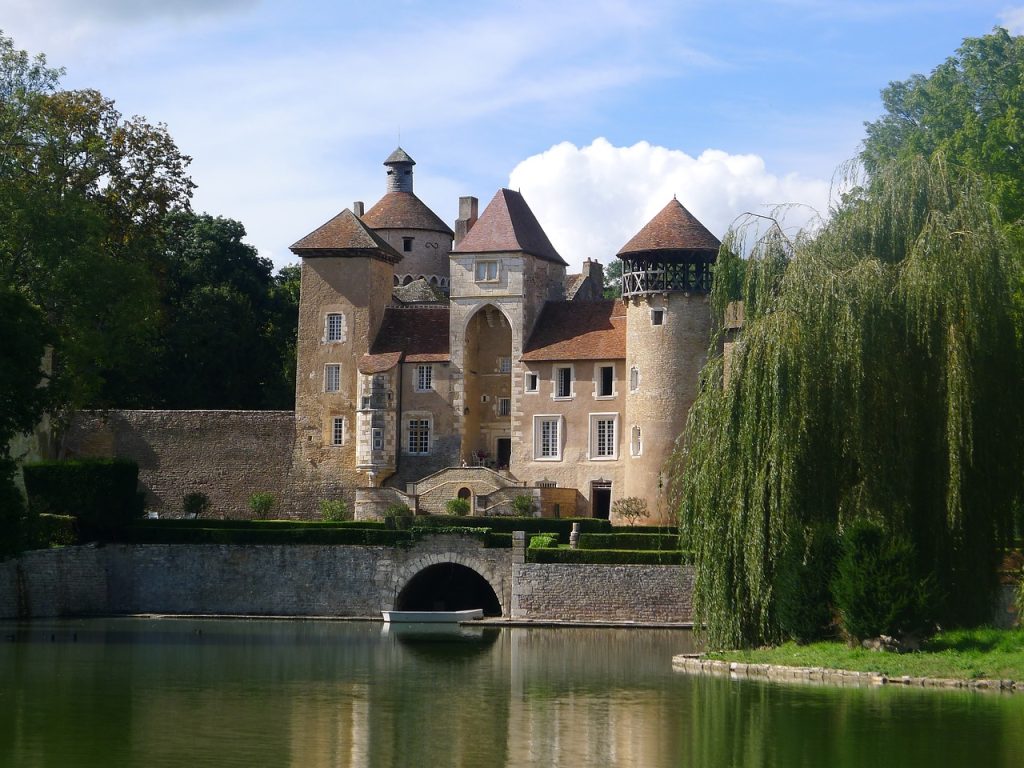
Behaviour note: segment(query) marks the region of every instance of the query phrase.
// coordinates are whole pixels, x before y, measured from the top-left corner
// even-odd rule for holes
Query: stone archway
[[[392,604],[383,606],[383,610],[404,610],[398,606],[403,602],[408,603],[408,598],[417,596],[416,590],[425,589],[424,594],[429,596],[431,586],[436,587],[441,579],[461,580],[463,586],[478,580],[477,589],[482,581],[495,601],[490,607],[493,613],[487,613],[488,606],[480,605],[470,607],[485,608],[485,615],[509,615],[509,606],[505,604],[510,594],[504,594],[507,580],[495,569],[502,565],[453,552],[442,554],[425,554],[410,561],[396,571],[392,580]],[[457,566],[446,573],[436,566]],[[454,582],[453,587],[457,591],[461,586]],[[407,592],[411,584],[414,592]],[[438,594],[438,598],[444,598],[445,594]],[[433,610],[428,607],[419,610]]]
[[[483,609],[485,616],[502,616],[500,602],[495,591],[483,577],[472,569],[460,564],[447,562],[431,565],[413,576],[396,596],[395,609],[401,611],[450,611]]]
[[[461,429],[462,459],[472,465],[494,466],[499,449],[499,440],[511,438],[512,367],[514,339],[512,326],[503,311],[493,304],[486,304],[476,310],[466,323],[463,339],[464,390],[465,396]]]

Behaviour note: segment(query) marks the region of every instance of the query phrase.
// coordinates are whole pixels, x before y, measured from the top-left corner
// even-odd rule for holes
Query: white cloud
[[[594,258],[607,265],[617,252],[637,231],[670,201],[673,195],[716,236],[721,237],[738,216],[746,212],[767,214],[775,205],[795,203],[808,207],[792,210],[785,223],[789,226],[802,226],[812,221],[818,213],[826,216],[830,195],[830,182],[790,173],[781,176],[768,171],[762,158],[753,154],[738,155],[708,148],[695,158],[683,152],[643,142],[618,148],[602,137],[582,148],[565,141],[519,163],[510,175],[510,187],[521,191],[555,246],[570,265],[570,270],[577,270],[585,257]]]
[[[1001,25],[1014,35],[1019,35],[1024,34],[1024,6],[1006,8],[997,15]]]

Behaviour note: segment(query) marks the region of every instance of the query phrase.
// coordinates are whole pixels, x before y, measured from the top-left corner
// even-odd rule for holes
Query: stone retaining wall
[[[514,565],[515,588],[511,612],[511,619],[592,622],[687,623],[692,621],[692,595],[693,567],[634,565],[545,564],[523,564]]]

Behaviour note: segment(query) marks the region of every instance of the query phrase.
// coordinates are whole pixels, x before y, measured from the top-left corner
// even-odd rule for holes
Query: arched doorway
[[[497,467],[499,455],[507,466],[511,432],[512,351],[513,334],[508,319],[496,306],[488,304],[480,308],[466,324],[464,359],[465,402],[462,441],[462,458],[472,465]]]
[[[502,616],[499,600],[494,590],[485,578],[469,567],[449,562],[428,566],[413,576],[397,596],[394,610],[405,611],[446,611],[483,609],[485,616]]]

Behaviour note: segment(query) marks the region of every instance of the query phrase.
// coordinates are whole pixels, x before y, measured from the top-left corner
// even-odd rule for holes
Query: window
[[[539,375],[536,373],[528,372],[525,376],[525,391],[528,393],[534,393],[538,391],[539,385]]]
[[[562,419],[558,416],[536,416],[534,420],[534,458],[542,460],[560,460],[561,456],[560,425]]]
[[[639,371],[637,367],[633,366],[630,370],[630,382],[629,386],[631,391],[636,391],[639,386]]]
[[[616,442],[616,430],[617,414],[591,414],[590,432],[591,440],[590,459],[613,459],[617,457]]]
[[[498,261],[477,261],[475,265],[475,278],[476,282],[493,282],[498,280]]]
[[[498,416],[509,416],[511,413],[511,399],[507,397],[498,397]]]
[[[340,342],[345,341],[346,334],[345,329],[344,315],[341,313],[329,313],[326,315],[325,328],[325,342]]]
[[[651,309],[651,321],[652,325],[658,326],[663,325],[664,319],[664,309]]]
[[[408,454],[425,454],[429,453],[430,447],[430,423],[429,419],[412,419],[408,420],[407,437]]]
[[[554,398],[568,398],[572,397],[572,366],[566,366],[558,367],[556,366],[554,370]]]
[[[599,365],[596,370],[596,397],[610,397],[614,396],[614,365]]]
[[[642,449],[641,428],[637,425],[633,425],[631,432],[631,455],[635,457],[642,455]]]
[[[432,389],[432,365],[417,365],[416,391],[423,392]]]
[[[335,446],[343,445],[345,436],[344,423],[345,421],[343,417],[334,417],[332,423],[331,444]]]
[[[402,248],[403,252],[411,252],[413,249],[413,237],[402,237]]]
[[[382,451],[384,447],[383,428],[371,428],[371,447],[373,451]]]
[[[498,357],[498,368],[499,372],[504,374],[511,373],[512,368],[512,364],[511,357],[506,356]]]
[[[324,371],[324,391],[329,393],[340,392],[340,376],[341,368],[340,364],[326,364]]]

